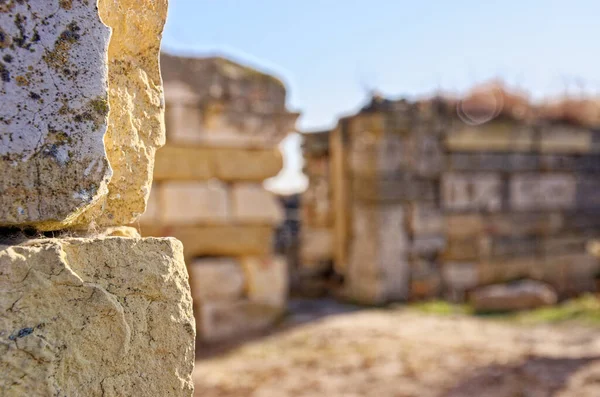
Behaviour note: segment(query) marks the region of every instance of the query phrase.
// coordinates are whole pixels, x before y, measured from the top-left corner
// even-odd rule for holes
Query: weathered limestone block
[[[475,236],[484,231],[485,225],[485,220],[481,214],[471,213],[467,213],[465,214],[445,214],[445,234],[450,239],[461,239]]]
[[[408,228],[412,235],[438,235],[444,233],[444,218],[442,213],[436,206],[418,203],[410,205],[407,215],[408,219]]]
[[[225,181],[254,181],[258,182],[277,175],[283,166],[283,158],[278,148],[266,149],[255,149],[251,150],[240,148],[202,148],[167,146],[157,152],[154,174],[154,181],[167,180],[194,180],[198,181],[216,178]]]
[[[560,209],[569,209],[575,207],[576,203],[576,180],[573,175],[563,174],[526,174],[513,176],[510,181],[510,201],[511,207],[517,210],[537,210]]]
[[[150,183],[155,149],[163,144],[164,139],[162,90],[158,60],[161,33],[166,18],[167,0],[82,2],[51,0],[46,2],[7,2],[0,11],[0,76],[0,101],[5,104],[0,111],[3,126],[0,130],[0,225],[31,225],[40,230],[55,230],[70,226],[81,228],[93,223],[102,226],[130,224],[144,211]]]
[[[288,280],[288,274],[287,263],[282,257],[265,256],[263,257],[245,257],[241,258],[241,263],[246,276],[246,295],[250,301],[264,304],[283,309],[287,298]]]
[[[191,396],[193,392],[191,374],[193,369],[195,330],[191,299],[181,244],[173,239],[107,237],[94,239],[55,239],[35,240],[19,245],[0,247],[0,328],[0,396]]]
[[[455,171],[488,171],[515,172],[536,171],[543,166],[542,161],[542,157],[534,153],[506,152],[501,153],[487,152],[453,152],[448,155],[448,166]]]
[[[204,302],[200,304],[197,313],[197,319],[198,333],[202,341],[212,343],[229,339],[241,336],[247,336],[249,333],[261,331],[273,326],[280,317],[282,313],[281,309],[272,306],[254,302],[247,300],[239,300],[234,302],[226,301]]]
[[[145,210],[151,184],[155,152],[165,142],[164,111],[164,102],[159,62],[160,43],[167,12],[168,0],[98,0],[98,6],[102,20],[113,29],[108,51],[109,93],[110,110],[108,130],[105,137],[106,153],[114,174],[108,187],[108,195],[102,198],[79,219],[74,223],[85,226],[91,222],[101,226],[121,225],[133,223]],[[69,1],[60,1],[65,4],[76,3]]]
[[[211,150],[206,148],[184,147],[171,146],[167,145],[159,150],[156,155],[154,172],[153,177],[155,182],[160,181],[178,180],[203,181],[214,177],[214,168],[210,156]]]
[[[284,218],[283,208],[279,202],[272,193],[264,189],[261,184],[243,183],[238,184],[234,184],[231,190],[231,200],[232,204],[231,217],[236,223],[245,224],[261,224],[276,225],[282,222]]]
[[[278,147],[267,149],[235,149],[229,150],[225,149],[215,150],[211,153],[214,160],[216,177],[225,181],[262,181],[268,178],[276,176],[280,172],[283,167],[283,157]]]
[[[283,112],[279,113],[246,112],[231,108],[226,108],[220,103],[216,103],[211,106],[207,106],[204,110],[205,134],[202,141],[209,145],[229,147],[268,148],[277,146],[281,140],[291,132],[295,131],[295,124],[300,114]]]
[[[192,282],[191,289],[194,300],[205,301],[236,300],[241,298],[244,292],[246,283],[246,278],[243,269],[238,260],[232,258],[223,257],[219,258],[204,258],[194,260],[189,266]]]
[[[106,194],[111,175],[103,141],[108,123],[107,52],[110,30],[102,23],[95,2],[67,2],[56,0],[33,2],[3,1],[0,7],[0,122],[0,225],[30,225],[43,230],[58,229],[72,222],[76,217]]]
[[[482,257],[489,258],[506,258],[524,256],[535,256],[540,250],[540,242],[538,238],[534,236],[498,236],[494,237],[487,237],[480,239],[481,243],[480,253]]]
[[[276,146],[287,134],[295,129],[295,123],[300,114],[286,111],[285,104],[285,85],[274,77],[222,58],[192,58],[174,57],[163,53],[162,57],[167,105],[167,123],[169,130],[168,142],[176,144],[192,144],[215,147],[271,148]]]
[[[206,224],[221,224],[227,222],[230,218],[230,199],[229,192],[225,185],[216,181],[211,181],[207,182],[169,182],[154,186],[157,191],[160,208],[159,216],[163,224],[175,225]]]
[[[353,212],[353,240],[351,245],[350,256],[346,276],[347,298],[364,303],[376,304],[405,299],[409,297],[410,273],[410,265],[407,259],[408,248],[406,234],[404,227],[404,212],[401,205],[376,206],[356,205]]]
[[[481,173],[477,174],[457,173],[445,173],[442,178],[442,200],[444,208],[448,210],[474,210],[497,211],[501,209],[502,205],[502,180],[498,174],[493,174]]]
[[[493,151],[500,152],[529,151],[533,149],[535,132],[531,127],[526,125],[507,122],[493,122],[482,126],[466,126],[464,125],[449,133],[445,142],[446,149],[452,151]]]
[[[183,242],[186,260],[198,256],[230,256],[263,255],[269,254],[272,250],[274,227],[267,225],[217,225],[185,226],[165,227],[144,225],[141,230],[143,236],[172,236]]]
[[[540,142],[539,147],[542,152],[549,153],[585,153],[593,150],[592,132],[588,129],[574,126],[562,125],[557,125],[553,126],[545,126],[542,130],[540,136]]]
[[[532,309],[543,306],[555,304],[558,298],[556,292],[551,287],[544,283],[537,281],[527,280],[505,284],[500,284],[487,286],[479,288],[470,295],[470,300],[475,310],[482,312],[508,311]]]
[[[175,56],[163,53],[161,59],[165,83],[166,98],[168,106],[186,106],[192,109],[195,107],[202,116],[197,120],[210,122],[212,114],[208,110],[212,109],[241,114],[246,113],[249,117],[244,118],[250,119],[255,115],[289,115],[295,119],[298,115],[286,112],[286,89],[284,84],[280,79],[250,67],[229,60],[221,57],[191,58]],[[250,120],[237,120],[233,117],[233,126],[237,127]],[[202,132],[192,124],[190,131],[192,135],[197,135]],[[185,117],[179,119],[186,121]],[[169,139],[173,138],[170,133]],[[275,116],[270,119],[275,120]]]
[[[479,259],[482,249],[481,238],[473,236],[471,237],[449,239],[446,243],[442,254],[442,258],[447,261],[463,261]]]
[[[487,232],[494,235],[507,235],[516,236],[539,235],[551,235],[557,233],[563,227],[564,219],[563,215],[557,212],[513,213],[491,214],[485,220]]]
[[[392,134],[378,135],[368,131],[364,131],[363,133],[353,138],[348,156],[349,168],[354,175],[365,177],[374,177],[381,174],[388,174],[400,171],[409,163],[403,150],[405,145],[400,135]]]
[[[357,200],[368,202],[388,202],[390,203],[403,201],[424,200],[431,201],[435,199],[436,190],[437,186],[433,180],[415,177],[413,174],[403,173],[397,173],[383,177],[375,177],[371,178],[355,177],[352,182],[352,193]]]

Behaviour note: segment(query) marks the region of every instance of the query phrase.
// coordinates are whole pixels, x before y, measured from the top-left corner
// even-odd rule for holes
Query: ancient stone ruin
[[[135,230],[124,226],[133,222],[144,212],[150,189],[155,152],[164,142],[163,97],[158,58],[161,36],[167,10],[167,0],[75,1],[55,0],[33,1],[0,1],[0,396],[192,396],[195,331],[190,292],[181,243],[173,238],[140,238]]]
[[[139,222],[142,233],[149,236],[174,236],[182,241],[190,275],[199,337],[202,342],[216,342],[264,329],[273,324],[284,312],[287,295],[288,275],[286,261],[274,255],[273,247],[274,230],[283,218],[281,206],[275,196],[263,188],[262,182],[278,173],[282,167],[282,157],[277,145],[294,127],[298,114],[289,112],[285,104],[285,86],[276,78],[222,58],[187,58],[163,54],[161,60],[165,89],[166,106],[167,144],[157,155],[152,192],[148,210]]]
[[[305,134],[304,154],[311,185],[303,196],[302,272],[312,274],[313,282],[330,267],[343,279],[343,287],[338,292],[350,300],[373,303],[441,296],[461,300],[480,286],[526,279],[542,281],[553,287],[560,297],[595,289],[594,279],[598,277],[599,263],[586,251],[586,245],[600,231],[599,168],[600,113],[597,104],[590,101],[565,101],[547,105],[532,105],[523,97],[491,84],[460,100],[441,98],[412,102],[405,100],[392,101],[377,97],[357,114],[341,119],[337,127],[329,133]],[[331,244],[323,244],[330,235]]]

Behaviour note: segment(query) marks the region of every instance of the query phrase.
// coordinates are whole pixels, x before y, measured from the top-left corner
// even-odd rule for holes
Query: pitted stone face
[[[99,0],[98,4],[100,16],[105,23],[113,29],[108,52],[109,86],[109,99],[110,107],[109,126],[105,138],[107,157],[114,174],[108,188],[108,193],[70,225],[77,228],[84,228],[92,222],[100,226],[113,226],[133,223],[144,212],[149,194],[156,149],[162,146],[165,140],[163,91],[159,65],[160,42],[168,8],[168,0]]]
[[[95,1],[43,0],[26,1],[18,0],[0,0],[0,226],[13,225],[29,225],[44,230],[52,230],[64,226],[105,194],[112,172],[108,163],[103,140],[107,128],[109,111],[107,77],[107,51],[111,30],[101,21]]]

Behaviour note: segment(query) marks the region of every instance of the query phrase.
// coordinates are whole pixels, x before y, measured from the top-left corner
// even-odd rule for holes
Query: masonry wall
[[[459,292],[477,285],[507,281],[518,278],[540,279],[553,285],[560,294],[567,295],[593,289],[597,263],[586,251],[587,242],[598,235],[600,208],[598,198],[600,183],[598,176],[600,161],[595,143],[600,135],[592,129],[562,122],[525,124],[508,121],[496,121],[474,129],[456,123],[445,141],[447,171],[441,175],[441,206],[446,216],[447,245],[442,256],[444,265],[443,272],[449,290]]]
[[[598,175],[600,164],[597,145],[599,133],[589,124],[559,117],[516,117],[515,107],[509,106],[486,122],[476,125],[458,116],[456,102],[437,99],[419,102],[375,100],[356,115],[341,119],[337,127],[329,133],[330,203],[333,207],[334,253],[335,270],[344,278],[343,294],[349,299],[370,303],[441,296],[462,300],[468,292],[479,286],[527,278],[546,281],[564,296],[593,289],[598,264],[586,251],[586,243],[598,234],[600,209]]]

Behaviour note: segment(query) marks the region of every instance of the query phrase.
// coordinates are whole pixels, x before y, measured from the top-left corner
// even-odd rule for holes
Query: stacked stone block
[[[277,146],[281,139],[293,129],[297,115],[285,109],[285,88],[277,79],[221,58],[183,58],[162,54],[162,64],[166,95],[167,145],[157,155],[149,210],[139,222],[144,235],[178,237],[184,244],[184,252],[190,274],[199,336],[205,342],[217,342],[267,328],[274,323],[284,311],[287,293],[287,266],[285,260],[274,255],[274,230],[283,220],[283,210],[275,196],[263,188],[262,181],[277,174],[283,168],[282,156]]]
[[[136,220],[146,207],[155,152],[164,141],[161,75],[157,64],[161,35],[166,16],[167,1],[78,2],[52,0],[27,2],[10,1],[0,4],[0,249],[0,396],[128,395],[192,396],[195,331],[191,298],[181,243],[174,239],[140,238],[134,230],[122,226]]]
[[[414,294],[421,296],[434,296],[439,288],[439,279],[431,276],[438,273],[437,255],[444,245],[445,241],[442,230],[442,216],[437,206],[437,186],[443,158],[439,143],[440,126],[438,120],[431,116],[432,109],[422,106],[420,110],[413,104],[404,101],[392,102],[376,97],[373,102],[357,115],[342,119],[331,137],[331,146],[339,165],[336,177],[345,181],[333,192],[336,199],[336,224],[342,223],[346,226],[336,229],[337,258],[336,267],[345,277],[345,295],[350,299],[366,303],[384,303],[388,301],[409,299]]]

